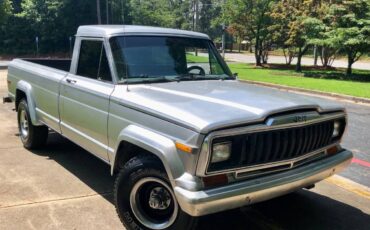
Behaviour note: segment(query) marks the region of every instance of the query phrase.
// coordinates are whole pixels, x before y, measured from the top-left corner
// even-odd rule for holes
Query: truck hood
[[[315,97],[310,97],[292,93],[285,92],[267,87],[259,86],[232,80],[211,80],[207,81],[189,81],[153,84],[141,85],[118,85],[112,98],[113,100],[117,100],[122,104],[131,108],[162,118],[204,134],[214,130],[235,126],[264,121],[269,116],[278,113],[295,110],[308,109],[316,110],[319,112],[325,112],[343,110],[343,107],[326,100]]]

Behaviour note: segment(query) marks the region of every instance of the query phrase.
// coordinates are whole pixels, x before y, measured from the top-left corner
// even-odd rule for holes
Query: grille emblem
[[[272,117],[270,118],[266,121],[266,125],[271,126],[282,125],[292,123],[303,123],[320,118],[320,117],[319,113],[315,112],[308,112],[304,113],[298,113],[285,115],[276,117]]]
[[[303,115],[298,115],[300,116],[295,116],[294,118],[294,122],[306,122],[307,120],[307,116]]]

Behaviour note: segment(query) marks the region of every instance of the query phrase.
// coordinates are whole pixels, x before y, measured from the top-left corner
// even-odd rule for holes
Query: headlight
[[[231,154],[231,142],[225,142],[221,143],[217,143],[212,146],[212,157],[211,162],[214,163],[225,161],[229,159]]]
[[[334,121],[334,124],[332,137],[335,138],[333,137],[338,137],[340,133],[341,127],[341,122],[339,121]]]

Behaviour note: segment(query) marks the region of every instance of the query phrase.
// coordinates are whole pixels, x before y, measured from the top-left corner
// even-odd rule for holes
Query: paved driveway
[[[16,113],[12,111],[13,104],[0,104],[0,229],[10,230],[27,229],[87,229],[91,230],[114,229],[124,229],[116,215],[112,199],[112,187],[114,178],[110,176],[108,166],[85,151],[67,140],[55,134],[51,134],[47,147],[43,150],[30,152],[22,147],[17,134]],[[255,205],[200,218],[199,223],[199,229],[329,229],[367,229],[370,225],[370,193],[368,189],[335,176],[334,178],[318,183],[315,189],[309,191],[302,190],[295,193]],[[0,96],[6,93],[5,71],[0,71]]]

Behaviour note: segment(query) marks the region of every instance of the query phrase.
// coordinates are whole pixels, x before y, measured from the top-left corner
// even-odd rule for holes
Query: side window
[[[105,81],[112,82],[112,79],[106,54],[104,46],[102,41],[82,40],[81,42],[80,53],[77,71],[77,75],[89,78],[94,79]]]

